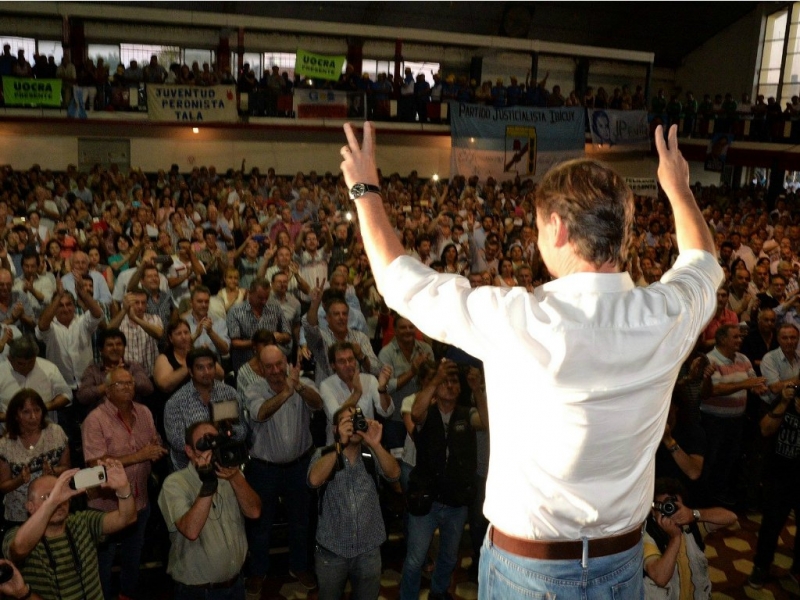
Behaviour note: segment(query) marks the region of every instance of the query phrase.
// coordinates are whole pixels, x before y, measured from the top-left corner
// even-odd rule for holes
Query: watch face
[[[362,183],[356,183],[351,189],[351,197],[355,199],[361,197],[366,191],[366,185]]]

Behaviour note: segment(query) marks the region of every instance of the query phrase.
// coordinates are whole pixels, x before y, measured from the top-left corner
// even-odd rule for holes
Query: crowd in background
[[[161,64],[154,54],[146,65],[133,59],[127,64],[107,65],[103,58],[87,59],[78,67],[65,55],[57,65],[53,56],[35,55],[29,61],[21,48],[15,56],[7,43],[0,58],[0,77],[58,78],[64,81],[63,106],[69,106],[75,88],[80,88],[85,110],[124,109],[147,105],[143,94],[132,104],[125,94],[148,83],[206,86],[221,84],[236,85],[238,93],[247,95],[248,103],[239,110],[242,115],[293,117],[292,94],[295,88],[328,89],[366,95],[366,113],[349,115],[381,120],[395,119],[410,122],[448,122],[448,115],[441,110],[442,103],[459,102],[483,104],[495,107],[527,106],[544,108],[577,107],[607,110],[647,110],[652,118],[665,123],[681,123],[681,135],[705,137],[715,133],[729,133],[757,141],[771,141],[785,138],[783,124],[792,120],[791,140],[800,139],[800,103],[796,95],[782,108],[775,98],[758,94],[753,102],[745,92],[738,102],[731,93],[695,95],[692,91],[675,90],[668,94],[661,88],[648,100],[642,85],[622,85],[611,88],[587,86],[584,90],[564,89],[557,84],[548,87],[549,71],[538,81],[529,70],[524,79],[514,75],[481,81],[464,74],[404,70],[397,81],[392,73],[359,73],[349,64],[338,80],[313,79],[290,73],[274,65],[259,76],[247,62],[236,73],[230,68],[207,62]],[[390,100],[397,101],[397,114],[391,117]],[[752,122],[746,135],[742,124]]]
[[[354,206],[339,174],[313,172],[279,176],[271,169],[218,173],[212,165],[181,174],[177,166],[151,174],[96,166],[84,174],[71,164],[65,171],[3,169],[0,173],[0,276],[0,355],[15,368],[14,344],[28,350],[60,367],[67,389],[42,391],[44,408],[64,430],[53,444],[62,450],[25,475],[0,445],[0,488],[6,490],[6,519],[24,523],[26,513],[9,482],[84,465],[86,444],[79,426],[103,400],[102,375],[109,360],[108,338],[126,331],[127,347],[118,348],[114,364],[123,359],[137,382],[136,399],[145,403],[162,438],[148,460],[163,465],[160,474],[186,467],[182,428],[199,417],[169,415],[168,403],[182,387],[194,385],[196,375],[186,358],[193,348],[210,352],[219,378],[226,377],[246,430],[257,424],[246,389],[269,376],[261,352],[265,346],[278,345],[277,357],[297,369],[298,388],[322,393],[316,408],[306,425],[317,448],[330,442],[336,401],[324,381],[336,377],[350,385],[329,348],[347,339],[358,375],[374,378],[374,401],[364,411],[383,422],[383,443],[398,457],[404,492],[414,463],[410,403],[403,401],[425,388],[442,357],[458,361],[459,401],[476,409],[481,367],[447,346],[427,339],[383,305],[363,249]],[[777,491],[769,476],[775,428],[762,425],[790,413],[783,392],[800,383],[800,356],[797,352],[800,294],[800,217],[792,191],[769,203],[763,187],[696,186],[692,189],[716,241],[726,280],[718,295],[718,310],[677,380],[671,417],[656,459],[657,473],[683,480],[686,503],[766,510],[799,498],[795,489]],[[550,279],[536,246],[535,185],[527,181],[455,177],[450,182],[425,180],[414,171],[405,177],[395,173],[382,176],[384,206],[407,253],[438,271],[467,276],[471,286],[525,287],[530,292]],[[656,285],[679,255],[669,204],[662,197],[637,197],[628,269],[635,286]],[[47,332],[62,316],[65,309],[95,324],[88,361],[80,366],[67,359]],[[469,501],[475,559],[484,529],[479,501]],[[488,441],[478,435],[476,488],[486,480]],[[789,364],[771,372],[763,367],[767,352],[782,352]],[[0,409],[9,415],[14,389],[0,386]],[[765,575],[772,559],[767,548],[756,563]],[[259,317],[243,327],[242,313],[254,309]],[[739,364],[733,378],[727,364]],[[485,429],[476,415],[476,431]]]

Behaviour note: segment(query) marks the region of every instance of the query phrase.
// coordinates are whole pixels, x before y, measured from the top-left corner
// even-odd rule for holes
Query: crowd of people
[[[516,76],[480,81],[464,75],[419,72],[415,74],[407,66],[397,81],[392,73],[359,73],[349,64],[338,80],[313,79],[283,71],[275,64],[260,75],[247,62],[237,71],[213,63],[194,61],[191,65],[174,62],[165,67],[154,54],[146,65],[133,59],[127,64],[107,65],[102,57],[89,58],[76,66],[65,53],[58,65],[53,56],[35,54],[29,63],[22,48],[14,55],[10,44],[5,44],[0,59],[0,77],[57,78],[63,81],[63,106],[68,107],[78,92],[86,111],[131,108],[131,102],[122,100],[131,88],[150,83],[207,86],[221,84],[236,85],[238,92],[247,94],[248,102],[240,111],[242,115],[293,117],[291,98],[294,88],[319,88],[363,94],[366,99],[366,113],[349,115],[377,120],[395,119],[410,122],[446,122],[449,116],[441,110],[442,103],[459,102],[483,104],[495,107],[526,106],[549,108],[581,106],[588,109],[647,110],[653,118],[666,124],[681,123],[683,136],[706,137],[715,133],[730,133],[756,141],[776,141],[785,138],[783,126],[786,121],[793,121],[790,139],[800,139],[800,101],[796,95],[782,108],[775,98],[759,94],[753,102],[746,93],[737,102],[731,93],[704,94],[701,100],[690,91],[667,93],[661,88],[648,100],[642,85],[608,88],[587,86],[585,90],[562,90],[560,85],[548,86],[549,71],[539,80],[528,71],[524,79]],[[397,100],[397,117],[391,117],[390,100]],[[742,125],[748,120],[751,124],[746,136]],[[144,96],[132,105],[147,103]]]
[[[139,562],[152,510],[166,521],[170,540],[168,569],[180,598],[217,590],[221,597],[257,597],[271,569],[269,548],[280,497],[288,512],[290,574],[309,589],[318,585],[320,598],[339,598],[349,578],[355,597],[377,598],[388,504],[404,497],[406,550],[400,597],[417,599],[423,570],[432,570],[430,598],[446,598],[466,521],[470,523],[474,577],[487,524],[481,509],[488,467],[488,415],[481,363],[453,347],[425,338],[410,320],[387,309],[376,287],[347,188],[339,174],[217,171],[212,165],[181,174],[177,166],[151,174],[101,168],[52,172],[35,166],[27,171],[0,170],[0,406],[6,429],[0,441],[0,490],[4,495],[4,555],[18,566],[32,591],[46,598],[136,597]],[[703,535],[736,520],[731,508],[761,509],[765,513],[750,585],[764,586],[780,532],[800,493],[796,479],[782,476],[796,465],[800,422],[798,330],[800,230],[792,192],[769,205],[764,188],[693,187],[693,192],[714,237],[725,277],[715,313],[676,382],[669,421],[656,456],[655,509],[645,542],[645,569],[650,590],[709,583],[700,549]],[[535,187],[531,182],[457,177],[448,182],[425,180],[414,173],[382,177],[383,206],[407,255],[441,272],[465,275],[472,285],[533,290],[551,279],[537,247]],[[657,285],[678,256],[670,205],[663,198],[638,197],[628,270],[635,286]],[[105,483],[88,494],[88,510],[71,511],[69,500],[81,493],[68,485],[77,468],[105,467]],[[694,584],[675,566],[688,552]],[[438,553],[428,556],[435,529],[441,531]],[[121,569],[118,583],[110,577],[116,554]]]

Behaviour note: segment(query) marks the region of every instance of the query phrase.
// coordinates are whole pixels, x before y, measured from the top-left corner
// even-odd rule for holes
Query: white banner
[[[344,119],[348,118],[348,93],[344,91],[309,89],[298,88],[294,90],[294,110],[298,119],[305,118],[335,118]]]
[[[165,85],[147,84],[147,90],[148,114],[150,119],[162,121],[172,121],[198,123],[209,122],[236,122],[238,118],[236,93],[234,86],[205,86]]]
[[[588,109],[589,122],[593,145],[596,151],[605,152],[649,151],[650,147],[649,125],[646,111]]]

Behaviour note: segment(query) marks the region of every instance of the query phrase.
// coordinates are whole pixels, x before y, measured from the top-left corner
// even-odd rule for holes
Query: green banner
[[[4,76],[2,79],[4,96],[6,106],[40,106],[61,107],[62,79],[41,79],[21,78]]]
[[[296,56],[295,72],[301,75],[314,79],[319,79],[338,80],[341,75],[346,56],[335,56],[316,54],[299,49],[298,48]]]

